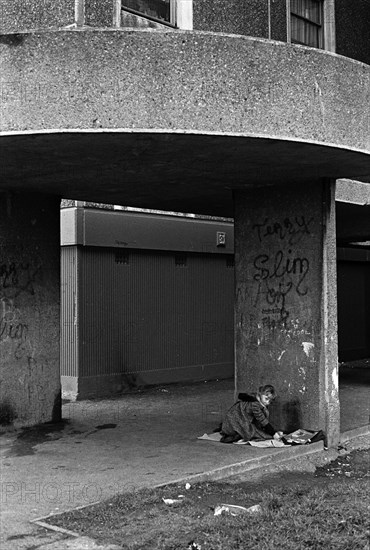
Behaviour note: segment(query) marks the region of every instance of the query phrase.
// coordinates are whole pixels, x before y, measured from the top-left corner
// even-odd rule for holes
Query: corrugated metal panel
[[[61,347],[61,356],[60,360],[61,366],[61,375],[68,376],[78,376],[78,315],[77,306],[78,294],[77,290],[78,278],[78,249],[74,246],[66,247],[61,248]]]
[[[80,319],[80,376],[92,376],[105,374],[132,373],[199,365],[214,365],[233,362],[233,280],[234,270],[227,266],[226,256],[187,254],[187,265],[176,265],[176,253],[147,252],[83,247],[81,252]]]

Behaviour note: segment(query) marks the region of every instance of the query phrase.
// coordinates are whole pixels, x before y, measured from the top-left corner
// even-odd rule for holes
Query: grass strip
[[[320,479],[312,483],[298,483],[295,487],[284,486],[252,490],[247,486],[218,482],[198,483],[186,491],[183,486],[175,485],[123,494],[94,506],[66,513],[47,521],[51,523],[93,538],[98,542],[116,544],[127,550],[186,550],[193,542],[204,550],[246,549],[261,550],[292,549],[370,550],[370,493],[369,478],[352,480],[343,478],[334,480]],[[257,503],[261,504],[262,512],[235,516],[226,513],[219,516],[214,515],[215,506],[222,503],[249,506]],[[170,505],[164,503],[162,498],[171,498],[181,501]],[[184,494],[183,498],[178,498],[179,494]]]

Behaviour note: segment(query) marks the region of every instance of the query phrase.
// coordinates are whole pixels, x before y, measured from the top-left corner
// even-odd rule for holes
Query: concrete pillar
[[[60,273],[60,228],[59,199],[45,195],[21,193],[0,193],[0,356],[1,374],[0,397],[0,424],[15,427],[60,420],[61,411],[59,359]]]
[[[271,407],[271,423],[287,432],[299,427],[316,430],[321,429],[326,432],[329,446],[338,444],[340,431],[339,420],[337,339],[335,205],[335,183],[327,181],[305,186],[268,186],[234,191],[235,213],[235,254],[236,288],[235,323],[236,391],[254,391],[260,384],[272,383],[276,388],[280,397]]]

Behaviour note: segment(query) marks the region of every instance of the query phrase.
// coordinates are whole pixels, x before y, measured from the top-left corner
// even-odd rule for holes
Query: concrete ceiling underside
[[[321,178],[351,178],[370,183],[370,154],[318,144],[269,138],[232,135],[155,132],[121,131],[62,132],[26,134],[5,134],[0,137],[0,189],[47,193],[71,199],[139,207],[222,216],[233,216],[232,190],[253,185],[273,185],[286,184],[307,185]],[[340,215],[347,215],[345,207]]]

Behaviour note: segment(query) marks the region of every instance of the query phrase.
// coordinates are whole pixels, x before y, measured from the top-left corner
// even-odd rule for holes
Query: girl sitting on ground
[[[254,394],[239,393],[238,397],[238,401],[231,407],[227,413],[224,421],[221,426],[221,442],[226,443],[232,443],[241,440],[247,441],[273,439],[280,440],[283,435],[283,432],[275,430],[269,422],[269,415],[268,406],[276,397],[276,393],[273,385],[265,385],[259,387],[258,391]]]

